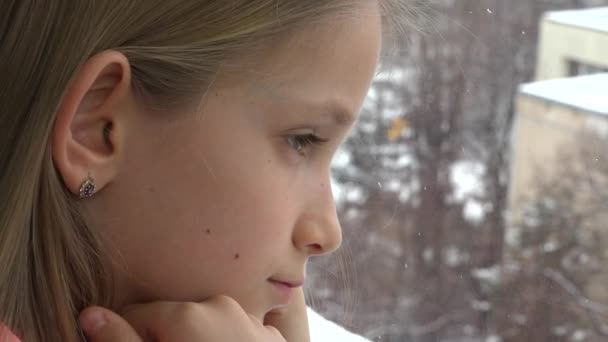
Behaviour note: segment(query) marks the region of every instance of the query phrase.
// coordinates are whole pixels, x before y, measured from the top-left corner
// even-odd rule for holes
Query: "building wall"
[[[557,78],[568,77],[570,68],[569,61],[573,60],[580,63],[587,64],[597,67],[604,67],[608,68],[608,32],[599,31],[571,26],[545,19],[541,24],[536,79],[543,80]]]
[[[522,206],[525,200],[535,197],[535,187],[539,178],[545,180],[554,177],[562,164],[555,159],[564,148],[572,148],[581,143],[581,132],[594,131],[604,136],[608,136],[608,116],[591,113],[521,93],[515,99],[516,110],[511,143],[511,180],[508,199],[508,220],[515,225],[520,218]],[[545,19],[541,24],[537,65],[536,80],[544,80],[569,77],[575,74],[608,69],[608,32],[577,27]],[[583,293],[592,300],[604,303],[608,302],[608,275],[600,274],[589,281]],[[573,198],[572,205],[585,205],[584,199]],[[600,217],[598,227],[603,227],[602,222],[608,222],[608,218]],[[602,238],[608,240],[608,235]],[[605,252],[608,256],[608,247]]]
[[[577,160],[560,161],[556,160],[560,152],[567,148],[575,148],[580,143],[581,133],[597,133],[608,136],[608,116],[584,112],[557,103],[551,102],[524,94],[519,94],[516,100],[516,119],[513,129],[512,141],[511,182],[509,192],[509,219],[511,223],[516,225],[520,219],[522,206],[527,199],[534,198],[536,185],[538,177],[544,180],[556,177],[556,173],[564,162],[568,162],[570,168]],[[602,273],[591,278],[584,289],[584,294],[592,300],[604,303],[608,302],[608,276]],[[603,227],[608,218],[608,213],[597,217],[595,229]],[[572,205],[588,205],[584,197],[572,199]],[[608,232],[601,238],[608,241]],[[608,248],[604,251],[608,256]]]
[[[523,94],[519,94],[516,100],[516,119],[514,123],[512,139],[511,170],[511,181],[509,193],[509,207],[512,214],[512,219],[516,220],[519,208],[522,202],[533,197],[537,178],[547,179],[554,176],[557,163],[556,156],[562,149],[576,145],[578,134],[589,125],[589,114],[581,113],[574,109]]]

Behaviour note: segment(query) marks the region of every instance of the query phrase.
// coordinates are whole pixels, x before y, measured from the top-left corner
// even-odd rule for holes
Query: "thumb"
[[[142,340],[129,323],[116,313],[101,307],[90,307],[81,312],[79,319],[81,328],[85,333],[88,342],[142,342]]]

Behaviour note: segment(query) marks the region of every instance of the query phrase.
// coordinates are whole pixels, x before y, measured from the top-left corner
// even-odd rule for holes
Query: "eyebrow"
[[[317,118],[329,122],[330,125],[342,128],[349,128],[356,120],[356,113],[350,110],[348,106],[337,99],[333,98],[323,101],[308,101],[305,99],[299,97],[295,94],[287,91],[283,91],[276,86],[261,86],[262,82],[257,81],[255,90],[258,91],[263,90],[264,94],[269,94],[284,103],[295,103],[298,107],[307,109],[316,113]]]
[[[349,106],[336,98],[330,98],[322,101],[314,100],[310,101],[306,99],[296,96],[289,96],[292,94],[281,94],[283,95],[281,100],[285,103],[301,108],[312,115],[308,118],[313,118],[323,125],[336,127],[342,129],[349,129],[356,120],[356,113],[349,109]]]
[[[329,121],[332,125],[337,126],[343,128],[347,128],[353,124],[355,120],[355,118],[351,111],[348,107],[335,100],[329,100],[325,102],[308,104],[307,107],[313,108],[319,113],[318,115],[325,120]]]

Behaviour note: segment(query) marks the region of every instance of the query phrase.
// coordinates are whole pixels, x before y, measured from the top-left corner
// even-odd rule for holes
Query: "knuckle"
[[[235,313],[239,313],[244,312],[240,305],[236,300],[231,297],[223,295],[221,295],[213,298],[213,303],[220,308],[229,312]]]
[[[202,306],[199,304],[191,302],[185,302],[181,303],[174,308],[173,317],[175,321],[179,326],[186,327],[190,327],[195,325],[203,319],[204,319],[205,314]]]
[[[224,295],[219,295],[215,297],[212,299],[218,303],[228,306],[233,305],[231,306],[238,305],[238,304],[234,298]]]

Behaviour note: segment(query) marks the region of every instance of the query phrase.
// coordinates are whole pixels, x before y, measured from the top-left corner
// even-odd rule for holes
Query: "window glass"
[[[310,274],[311,304],[321,313],[373,341],[486,341],[608,341],[608,0],[435,0],[412,2],[417,14],[395,62],[377,76],[353,132],[334,161],[333,183],[345,240],[338,255],[313,261]]]

